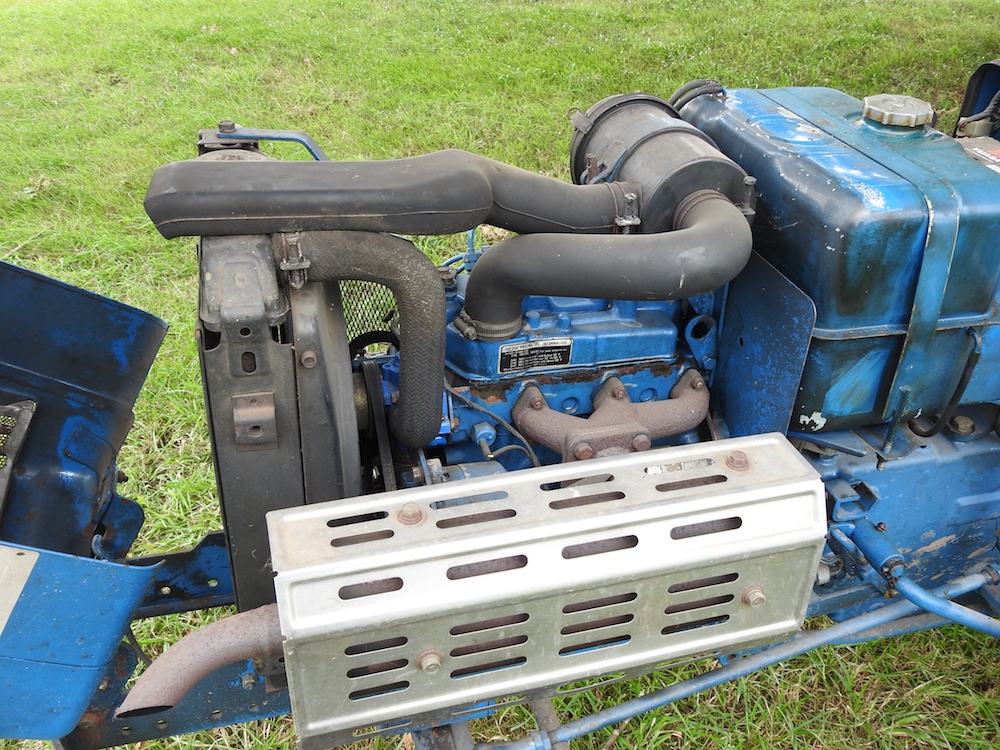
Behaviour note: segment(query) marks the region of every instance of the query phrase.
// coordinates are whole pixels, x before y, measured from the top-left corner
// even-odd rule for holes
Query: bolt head
[[[593,458],[595,454],[593,447],[588,443],[584,442],[577,445],[574,450],[574,455],[577,460],[588,460]]]
[[[414,502],[407,502],[402,507],[398,513],[397,518],[399,522],[405,525],[415,525],[420,523],[424,519],[424,515],[419,505]]]
[[[318,361],[316,353],[311,350],[307,350],[301,353],[300,361],[304,368],[314,368]]]
[[[951,432],[961,436],[968,436],[974,434],[975,430],[975,423],[970,417],[963,415],[956,415],[950,419],[948,426]]]
[[[635,451],[639,452],[647,450],[651,447],[651,441],[648,435],[641,434],[634,437],[632,441],[632,446]]]
[[[757,608],[764,604],[766,599],[764,591],[760,585],[755,585],[748,588],[742,593],[741,598],[742,602],[752,608]]]
[[[747,471],[750,467],[750,463],[746,454],[742,451],[737,450],[731,452],[727,458],[725,463],[728,468],[735,471]]]
[[[540,396],[536,396],[531,399],[530,404],[531,407],[536,410],[540,410],[544,408],[545,404],[544,400]]]
[[[417,659],[417,664],[422,671],[427,674],[434,674],[440,670],[443,658],[443,654],[439,651],[433,649],[422,652]]]

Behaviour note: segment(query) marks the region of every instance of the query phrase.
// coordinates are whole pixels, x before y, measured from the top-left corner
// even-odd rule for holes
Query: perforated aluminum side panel
[[[818,475],[779,434],[633,454],[274,512],[267,517],[295,724],[304,749],[348,743],[369,732],[452,720],[476,713],[487,699],[521,700],[574,689],[577,682],[601,675],[629,675],[780,639],[800,628],[825,534],[824,496]]]

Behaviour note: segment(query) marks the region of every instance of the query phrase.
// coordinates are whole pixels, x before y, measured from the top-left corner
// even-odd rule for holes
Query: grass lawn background
[[[309,0],[219,6],[190,0],[4,0],[0,11],[0,257],[147,310],[166,319],[172,327],[136,408],[136,425],[119,462],[132,481],[123,489],[146,507],[148,521],[135,552],[179,550],[219,525],[193,336],[197,274],[193,240],[165,241],[156,233],[140,205],[150,176],[157,166],[194,155],[196,130],[228,118],[252,127],[306,130],[336,159],[386,159],[456,146],[568,181],[569,111],[615,93],[643,91],[665,96],[690,79],[713,76],[729,87],[830,86],[859,97],[880,92],[908,93],[935,103],[943,130],[951,131],[968,76],[980,63],[1000,56],[1000,3],[995,0],[821,1],[767,0],[721,3],[601,0],[531,1],[436,0],[390,2]],[[821,651],[627,723],[614,741],[620,748],[992,748],[1000,742],[997,643],[962,629],[951,628],[866,646]],[[280,720],[148,743],[142,747],[285,747],[291,744],[290,720]],[[215,612],[148,620],[136,629],[152,653]],[[667,683],[672,675],[658,675],[559,706],[567,718]],[[525,717],[513,710],[477,726],[482,739],[519,736],[525,729]],[[574,748],[602,748],[612,735],[611,729],[575,743]],[[462,240],[431,238],[420,245],[442,255]],[[303,159],[295,147],[279,146],[272,154]],[[40,743],[0,742],[4,748],[36,748]],[[400,747],[396,737],[380,746]]]

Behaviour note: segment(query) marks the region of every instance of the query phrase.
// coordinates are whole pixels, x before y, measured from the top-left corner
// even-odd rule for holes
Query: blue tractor
[[[571,185],[456,149],[388,162],[334,162],[303,133],[248,129],[227,121],[199,134],[198,156],[157,170],[146,196],[147,213],[164,237],[199,236],[198,344],[224,527],[188,551],[130,558],[145,511],[118,492],[116,457],[130,428],[134,402],[166,328],[162,320],[7,264],[0,265],[6,312],[0,338],[0,733],[3,737],[53,739],[66,750],[89,750],[292,712],[302,750],[323,750],[379,734],[410,733],[417,748],[472,749],[468,722],[503,705],[528,704],[540,729],[504,747],[545,749],[825,645],[883,637],[953,623],[1000,636],[1000,153],[1000,60],[973,74],[954,134],[938,132],[930,103],[889,93],[860,100],[826,88],[727,89],[714,80],[694,80],[666,99],[641,93],[610,97],[572,116]],[[615,680],[712,659],[718,666],[639,699],[560,726],[548,701]],[[142,654],[129,629],[135,619],[232,604],[238,609],[173,645],[131,682]],[[468,233],[467,249],[438,267],[413,245],[412,236]],[[260,146],[274,139],[302,142],[313,161],[275,161]],[[487,244],[476,240],[480,224],[508,230]],[[803,631],[804,620],[821,614],[836,624]]]

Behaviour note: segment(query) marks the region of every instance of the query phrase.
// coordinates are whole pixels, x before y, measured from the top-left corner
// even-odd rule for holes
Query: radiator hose
[[[435,265],[409,241],[395,236],[369,232],[330,231],[301,233],[298,240],[303,256],[309,260],[309,279],[313,281],[337,281],[346,279],[381,283],[390,288],[395,296],[399,311],[400,331],[399,400],[389,419],[390,429],[399,441],[410,448],[423,447],[432,441],[439,431],[442,417],[442,398],[444,371],[446,301],[444,288]]]

